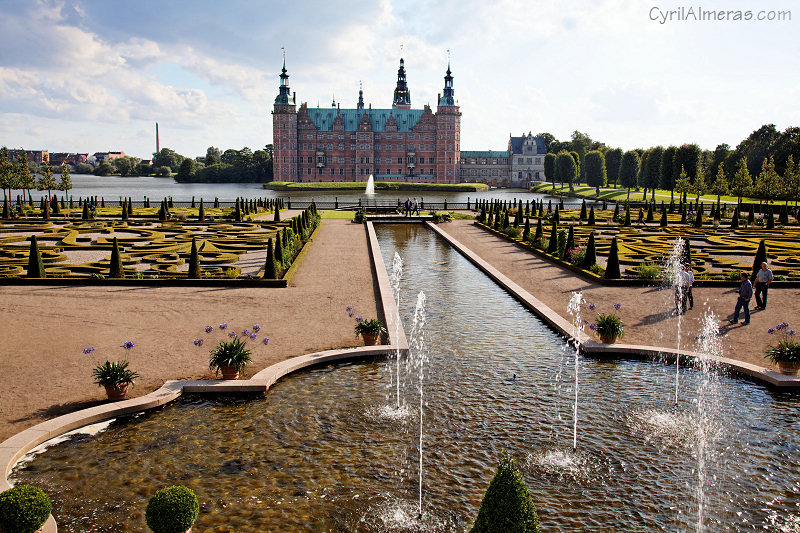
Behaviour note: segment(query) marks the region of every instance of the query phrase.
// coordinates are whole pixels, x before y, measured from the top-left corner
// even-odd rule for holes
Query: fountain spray
[[[573,292],[567,310],[574,320],[572,322],[573,328],[571,341],[575,349],[575,397],[573,413],[573,451],[577,450],[578,401],[579,395],[579,365],[580,339],[583,329],[583,325],[581,315],[581,304],[583,300],[581,292]]]
[[[399,254],[395,252],[392,265],[392,270],[390,278],[390,282],[396,303],[396,307],[398,315],[395,318],[395,331],[394,338],[396,343],[400,335],[400,325],[401,323],[399,315],[400,303],[400,283],[403,271],[403,261]],[[400,385],[400,350],[399,345],[396,351],[396,371],[395,382],[396,394],[396,407],[399,411],[401,406]]]
[[[683,264],[685,241],[679,236],[674,245],[666,266],[667,273],[669,277],[670,285],[675,296],[675,305],[678,319],[677,326],[677,341],[676,364],[675,391],[675,404],[677,407],[678,402],[680,367],[681,329],[682,321],[682,300],[683,296],[681,292],[683,289]]]
[[[425,310],[425,304],[426,298],[424,292],[420,291],[417,297],[417,301],[414,314],[411,337],[411,349],[410,358],[413,365],[417,367],[418,373],[419,411],[419,483],[418,506],[418,519],[422,519],[423,469],[423,412],[424,398],[423,391],[424,365],[427,359],[427,355],[424,337],[424,328],[426,315]]]

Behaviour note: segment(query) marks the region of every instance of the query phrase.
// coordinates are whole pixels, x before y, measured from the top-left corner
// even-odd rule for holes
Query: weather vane
[[[401,56],[403,55],[404,46],[401,42],[400,48]]]
[[[285,62],[285,47],[283,46],[281,47],[282,53],[282,54],[284,62]]]

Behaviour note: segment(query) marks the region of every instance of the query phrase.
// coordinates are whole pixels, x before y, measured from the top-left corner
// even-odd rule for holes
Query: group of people
[[[755,289],[745,272],[740,273],[741,284],[738,290],[738,296],[733,317],[729,322],[736,324],[742,311],[744,315],[744,325],[748,325],[750,321],[749,302],[755,295],[757,309],[761,310],[766,309],[768,289],[775,276],[764,261],[756,276]],[[692,286],[695,280],[691,265],[687,264],[681,273],[676,286],[675,301],[677,314],[685,314],[687,307],[691,310],[693,306]]]
[[[420,215],[418,200],[414,196],[413,201],[409,196],[404,204],[404,208],[403,213],[404,216],[410,216],[413,214]]]
[[[750,316],[749,303],[754,294],[756,301],[756,308],[761,310],[766,309],[768,290],[770,284],[774,278],[772,271],[768,268],[767,263],[763,262],[756,276],[755,290],[750,280],[745,272],[740,273],[741,284],[738,291],[738,297],[733,316],[730,322],[734,324],[738,323],[738,317],[743,309],[744,319],[743,325],[750,324]]]

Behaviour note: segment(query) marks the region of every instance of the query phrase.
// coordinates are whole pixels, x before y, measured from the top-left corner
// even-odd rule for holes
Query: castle
[[[447,183],[460,183],[460,135],[461,113],[454,96],[453,79],[449,63],[444,80],[444,88],[438,99],[436,113],[427,104],[421,109],[411,109],[411,95],[407,85],[404,61],[401,57],[391,109],[375,109],[364,104],[363,90],[359,90],[358,102],[355,108],[343,109],[334,102],[330,108],[311,108],[304,102],[297,108],[295,92],[291,94],[285,60],[280,76],[280,88],[273,107],[274,180],[291,182],[350,181],[366,181],[371,174],[376,181]]]

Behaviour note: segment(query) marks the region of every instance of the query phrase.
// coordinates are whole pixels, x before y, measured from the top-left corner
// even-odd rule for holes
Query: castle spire
[[[364,108],[363,92],[363,88],[360,80],[359,85],[359,96],[357,105],[357,109],[359,110],[363,110]]]
[[[289,75],[286,68],[285,59],[285,51],[282,47],[283,53],[283,65],[280,77],[281,81],[280,82],[279,94],[276,98],[274,103],[277,105],[287,105],[295,103],[290,99]]]
[[[445,78],[444,76],[445,81],[443,93],[439,101],[439,106],[456,106],[454,95],[453,82],[453,78],[450,67],[450,62],[448,59],[448,65]],[[449,49],[448,54],[449,56]]]
[[[411,109],[410,94],[407,85],[403,58],[401,58],[398,73],[397,85],[395,90],[392,108]]]

